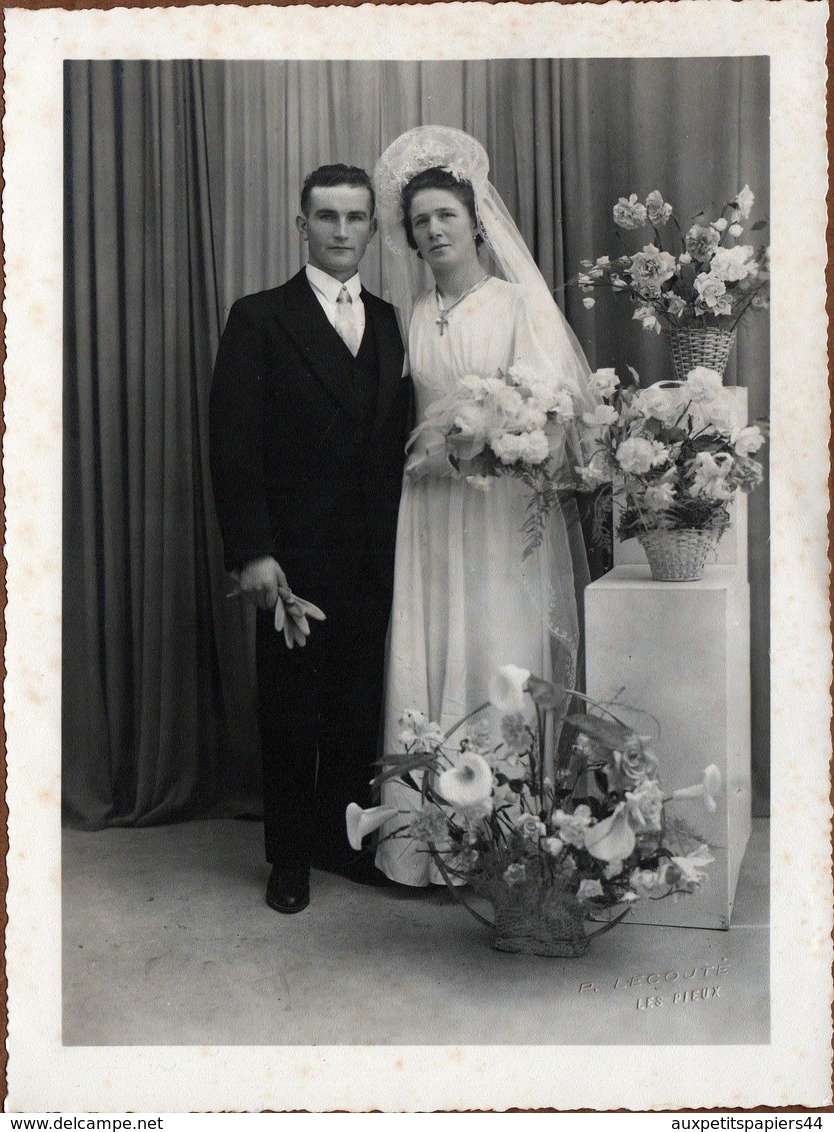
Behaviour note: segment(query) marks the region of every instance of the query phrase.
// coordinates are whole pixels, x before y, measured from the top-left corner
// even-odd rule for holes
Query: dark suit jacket
[[[391,587],[396,524],[406,440],[411,423],[412,391],[410,379],[402,377],[403,348],[393,306],[362,290],[367,326],[358,359],[354,359],[329,322],[302,271],[282,286],[242,298],[233,304],[217,355],[210,404],[210,436],[212,479],[228,569],[237,568],[258,557],[272,554],[284,569],[292,590],[312,600],[338,591],[368,554],[383,585]]]

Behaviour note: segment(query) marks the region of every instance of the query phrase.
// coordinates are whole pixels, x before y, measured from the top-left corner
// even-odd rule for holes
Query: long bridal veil
[[[531,351],[538,378],[573,394],[577,416],[597,403],[589,384],[589,367],[582,350],[498,192],[489,181],[489,158],[483,146],[472,136],[451,127],[430,125],[415,128],[398,137],[381,156],[373,172],[382,234],[389,257],[384,269],[392,301],[397,308],[406,341],[414,302],[424,288],[415,253],[407,244],[402,211],[402,189],[420,171],[437,166],[472,184],[478,224],[494,273],[522,289],[527,328],[536,345]],[[589,580],[586,552],[575,500],[568,491],[547,524],[543,546],[547,583],[542,614],[550,630],[554,660],[554,677],[569,685],[576,683],[582,591]],[[567,440],[561,466],[553,469],[565,483],[573,481],[572,466],[577,461],[579,437],[576,431]]]

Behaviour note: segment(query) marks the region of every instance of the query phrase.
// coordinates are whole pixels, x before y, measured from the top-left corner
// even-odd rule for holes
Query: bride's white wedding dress
[[[406,709],[416,709],[446,729],[487,699],[491,679],[499,665],[515,664],[547,679],[572,680],[565,657],[576,650],[578,636],[575,586],[565,521],[559,508],[550,516],[544,545],[525,560],[523,556],[527,493],[521,482],[507,477],[491,478],[485,491],[461,478],[424,477],[418,480],[405,479],[399,515],[391,637],[387,672],[384,753],[401,752],[399,718]],[[435,291],[426,292],[415,304],[409,331],[409,355],[416,392],[418,423],[432,403],[452,392],[460,378],[471,373],[488,377],[517,363],[553,373],[554,361],[542,353],[520,287],[493,277],[452,310],[441,335]],[[442,881],[423,844],[400,837],[380,843],[375,862],[392,880],[417,886]],[[384,785],[382,801],[403,811],[381,833],[401,827],[419,804],[418,793],[397,782]]]

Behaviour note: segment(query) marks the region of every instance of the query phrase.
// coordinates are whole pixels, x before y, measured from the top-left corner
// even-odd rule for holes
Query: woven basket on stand
[[[499,951],[555,957],[578,957],[585,953],[589,940],[585,925],[585,911],[575,897],[550,887],[529,882],[511,886],[502,883],[493,885],[488,894],[494,909],[494,932],[492,947]]]
[[[736,332],[714,328],[675,328],[668,331],[675,377],[679,381],[685,381],[688,373],[696,367],[704,367],[715,371],[723,375],[726,368]]]
[[[636,535],[647,556],[653,580],[662,581],[696,581],[702,576],[707,556],[715,547],[720,536],[709,530],[651,530]]]

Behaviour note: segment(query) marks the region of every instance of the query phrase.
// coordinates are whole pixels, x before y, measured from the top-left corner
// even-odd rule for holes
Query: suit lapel
[[[386,421],[402,379],[403,357],[402,344],[395,319],[381,317],[377,298],[363,289],[362,297],[365,308],[366,321],[371,323],[375,335],[378,365],[378,380],[376,408],[373,432],[377,433]]]
[[[284,286],[285,303],[275,314],[286,334],[293,340],[317,377],[346,411],[359,420],[362,415],[362,405],[352,381],[346,379],[346,371],[352,362],[350,352],[331,325],[312,289],[303,269]]]

